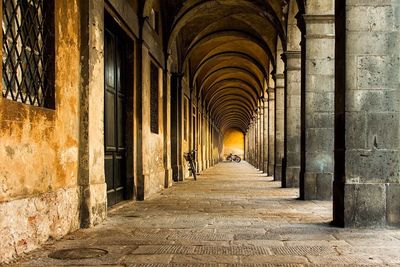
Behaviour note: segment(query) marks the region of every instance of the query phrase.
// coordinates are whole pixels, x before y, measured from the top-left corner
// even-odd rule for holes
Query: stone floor
[[[248,164],[244,162],[239,164],[235,163],[223,163],[207,170],[195,181],[188,181],[177,184],[145,202],[129,202],[114,208],[105,223],[93,229],[81,230],[66,237],[62,240],[46,244],[43,249],[29,255],[10,266],[114,266],[237,266],[285,266],[289,267],[312,266],[400,266],[400,230],[357,230],[334,228],[329,225],[332,207],[330,202],[297,200],[298,189],[281,189],[278,183],[260,173]],[[50,258],[49,256],[72,258],[77,254],[63,249],[80,248],[80,257],[98,256],[93,258],[63,260]],[[65,250],[59,255],[53,251]],[[89,248],[98,250],[85,250]]]

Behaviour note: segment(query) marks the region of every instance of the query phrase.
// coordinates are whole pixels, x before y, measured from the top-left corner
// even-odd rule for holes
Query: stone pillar
[[[276,132],[275,141],[275,171],[274,180],[281,181],[282,179],[283,168],[284,152],[284,118],[285,108],[284,101],[285,103],[284,82],[285,82],[284,78],[284,74],[276,74],[275,99],[275,134]]]
[[[287,79],[286,84],[287,87],[286,92],[286,108],[285,110],[286,116],[286,177],[284,177],[285,183],[285,187],[290,188],[299,187],[301,158],[301,51],[285,51],[286,63],[286,75]]]
[[[210,114],[208,112],[208,119],[209,135],[209,166],[213,166],[214,165],[213,160],[213,155],[212,157],[213,149],[213,142],[212,133],[213,135],[212,127],[212,123]]]
[[[94,1],[86,2],[81,0],[81,27],[82,31],[81,42],[81,71],[82,73],[80,98],[80,132],[79,155],[78,184],[81,188],[81,198],[80,209],[81,227],[90,227],[100,223],[106,218],[107,208],[107,186],[105,182],[104,153],[104,55],[103,28],[104,30],[104,3]]]
[[[182,123],[182,116],[183,106],[182,102],[183,96],[182,88],[181,84],[182,80],[182,75],[177,73],[173,73],[171,77],[171,112],[172,116],[171,123],[171,148],[173,157],[171,158],[171,162],[173,174],[173,181],[182,181],[184,176],[184,167],[182,145],[183,136],[182,131],[183,126]]]
[[[203,158],[203,170],[207,169],[208,168],[207,155],[207,141],[208,143],[207,136],[207,112],[205,108],[203,108],[203,114],[202,127],[203,131],[202,136]]]
[[[264,110],[263,115],[264,113],[263,120],[264,120],[263,125],[264,128],[263,133],[263,165],[264,163],[263,169],[264,167],[263,172],[269,174],[271,174],[268,172],[269,152],[269,115],[268,102],[269,104],[268,98],[264,100],[263,107]]]
[[[273,176],[275,172],[275,93],[274,88],[269,88],[268,90],[268,94],[269,122],[269,141],[268,139],[269,149],[268,147],[269,154],[268,159],[269,157],[268,168],[268,174]]]
[[[260,101],[259,114],[260,112],[260,125],[259,138],[260,142],[259,149],[259,159],[258,157],[259,164],[260,168],[259,166],[260,171],[264,172],[264,155],[263,151],[264,147],[263,145],[264,141],[264,114],[263,101]]]
[[[344,91],[338,86],[336,91],[338,102],[343,103],[342,107],[337,106],[337,118],[344,110],[344,120],[341,125],[342,132],[337,134],[342,137],[341,141],[338,136],[337,143],[344,140],[345,155],[340,159],[345,160],[340,169],[334,169],[339,173],[344,169],[343,175],[335,175],[334,206],[334,222],[339,225],[350,227],[400,226],[400,104],[400,81],[399,77],[400,61],[400,1],[367,1],[361,5],[348,1],[345,5],[338,5],[338,29],[342,29],[345,40],[337,39],[338,46],[346,53],[338,55],[342,65],[337,67],[338,74],[345,77]],[[338,156],[341,148],[336,146]],[[337,80],[337,85],[342,85],[341,80]],[[345,71],[340,72],[340,66],[343,70],[345,64]]]
[[[164,147],[163,151],[165,176],[164,179],[164,187],[167,188],[172,186],[172,173],[171,144],[171,136],[172,138],[171,131],[171,73],[165,69],[163,77],[164,80],[163,85],[163,125],[164,129],[163,134],[163,143]],[[168,65],[171,65],[171,59],[169,56],[167,60],[169,62]]]
[[[252,165],[256,167],[257,169],[256,159],[256,154],[257,136],[256,132],[257,126],[256,120],[257,119],[253,118],[252,127],[251,134],[252,132],[251,145],[251,149]]]
[[[250,123],[248,134],[249,132],[248,145],[248,162],[253,165],[254,165],[253,158],[253,145],[254,141],[253,130],[253,122]]]
[[[260,170],[262,170],[262,162],[261,158],[262,152],[261,150],[262,146],[262,138],[261,133],[262,135],[262,115],[260,107],[258,107],[257,110],[257,150],[257,158],[256,156],[257,168]]]
[[[332,190],[334,166],[334,157],[333,153],[334,147],[334,65],[335,47],[334,0],[327,0],[322,4],[318,1],[311,1],[307,2],[307,14],[303,15],[306,25],[306,64],[305,117],[305,162],[304,185],[304,199],[330,200],[332,197]]]

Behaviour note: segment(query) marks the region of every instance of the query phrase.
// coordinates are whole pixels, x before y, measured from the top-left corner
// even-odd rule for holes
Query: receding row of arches
[[[333,218],[336,225],[360,227],[367,226],[396,226],[400,224],[399,162],[398,103],[399,32],[398,5],[395,1],[360,3],[356,1],[252,0],[121,0],[89,1],[83,0],[37,1],[50,3],[49,10],[54,8],[51,42],[46,49],[54,49],[54,58],[44,53],[33,54],[33,62],[54,62],[53,72],[41,76],[55,79],[47,84],[51,105],[41,105],[41,100],[32,106],[21,98],[44,97],[18,83],[23,76],[26,85],[35,84],[25,72],[37,68],[36,73],[42,74],[41,64],[28,64],[14,58],[22,48],[27,56],[32,49],[21,44],[32,40],[12,33],[14,25],[22,25],[21,8],[14,0],[4,0],[8,5],[0,6],[3,12],[3,96],[0,100],[0,133],[0,205],[17,217],[22,215],[14,211],[29,208],[22,200],[43,201],[50,211],[31,211],[47,218],[46,222],[57,223],[50,215],[58,209],[50,199],[68,207],[62,223],[71,227],[60,233],[52,233],[54,227],[47,227],[44,236],[62,235],[77,228],[94,226],[106,218],[107,207],[128,199],[143,200],[165,188],[190,177],[184,157],[185,152],[196,150],[197,172],[219,163],[228,152],[243,153],[243,157],[258,169],[282,182],[282,186],[299,188],[300,198],[306,200],[334,200]],[[15,248],[22,236],[10,236],[9,255],[25,249]],[[17,232],[22,233],[39,230],[34,221]],[[44,23],[42,5],[34,6],[38,21]],[[7,222],[7,227],[14,229],[12,222]],[[235,140],[243,145],[231,145]],[[39,47],[44,45],[40,36]]]

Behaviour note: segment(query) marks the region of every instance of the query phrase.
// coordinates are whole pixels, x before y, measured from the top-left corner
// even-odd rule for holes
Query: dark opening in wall
[[[187,97],[184,97],[184,119],[183,123],[184,131],[183,129],[184,133],[184,140],[187,141],[188,137],[188,101]]]

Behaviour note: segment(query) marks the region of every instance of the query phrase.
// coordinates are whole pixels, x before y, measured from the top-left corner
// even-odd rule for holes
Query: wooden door
[[[127,151],[126,144],[125,124],[126,118],[126,94],[124,68],[124,43],[117,25],[113,22],[111,18],[107,18],[106,23],[104,40],[105,62],[105,91],[104,95],[105,103],[104,119],[105,147],[105,172],[107,187],[108,206],[111,206],[123,200],[124,198],[126,186],[126,155]]]

